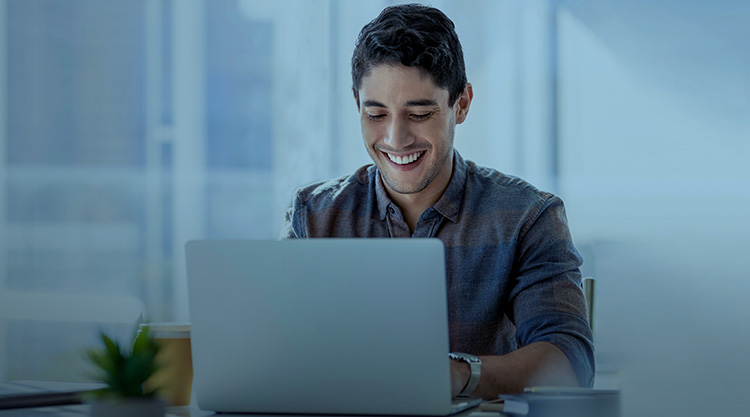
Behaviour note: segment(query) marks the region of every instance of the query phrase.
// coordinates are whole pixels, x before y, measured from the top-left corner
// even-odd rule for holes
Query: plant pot
[[[90,413],[91,417],[165,417],[165,404],[163,400],[156,398],[126,398],[117,400],[109,399],[98,399],[91,402],[91,406]]]

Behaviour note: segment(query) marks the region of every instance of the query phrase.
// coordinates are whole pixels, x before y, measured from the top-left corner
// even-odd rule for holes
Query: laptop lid
[[[448,323],[443,243],[436,239],[305,239],[280,241],[192,241],[186,244],[187,269],[195,388],[198,405],[203,409],[228,412],[345,414],[448,415],[451,411]]]

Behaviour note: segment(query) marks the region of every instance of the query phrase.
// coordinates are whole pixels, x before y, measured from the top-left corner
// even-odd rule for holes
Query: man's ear
[[[466,83],[465,87],[463,91],[456,101],[455,108],[456,124],[460,124],[464,122],[468,114],[473,97],[473,88],[470,83]]]
[[[358,91],[353,87],[352,86],[352,90],[354,98],[357,108],[358,112],[360,109],[360,105]]]

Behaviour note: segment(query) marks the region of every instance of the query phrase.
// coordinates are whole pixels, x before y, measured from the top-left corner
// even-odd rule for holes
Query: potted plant
[[[145,391],[144,383],[157,369],[156,356],[160,348],[149,335],[148,329],[143,329],[136,336],[130,349],[122,349],[120,345],[105,333],[101,333],[101,337],[104,347],[88,350],[88,356],[98,370],[97,379],[108,386],[96,391],[91,394],[91,416],[96,417],[104,416],[111,417],[129,416],[150,417],[163,417],[165,413],[165,403],[155,396],[155,390]]]

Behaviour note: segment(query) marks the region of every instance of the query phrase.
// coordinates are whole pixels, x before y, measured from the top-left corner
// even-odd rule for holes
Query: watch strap
[[[469,396],[475,391],[479,383],[481,371],[481,360],[476,356],[464,353],[449,353],[449,358],[465,362],[469,364],[471,373],[468,382],[458,396],[462,397]]]

